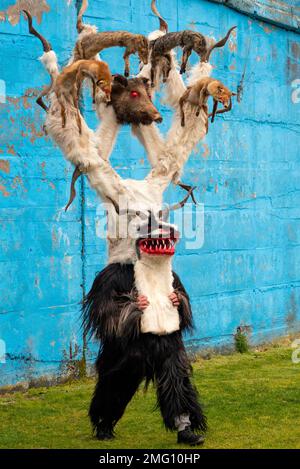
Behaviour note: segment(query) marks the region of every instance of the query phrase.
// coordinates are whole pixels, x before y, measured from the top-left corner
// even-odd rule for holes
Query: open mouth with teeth
[[[175,247],[177,240],[176,238],[148,238],[144,239],[141,239],[138,241],[139,251],[147,254],[158,255],[167,255],[171,256],[175,254]]]

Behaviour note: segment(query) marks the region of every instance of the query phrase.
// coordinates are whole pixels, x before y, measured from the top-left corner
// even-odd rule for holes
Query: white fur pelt
[[[41,61],[45,68],[53,79],[55,79],[59,73],[58,60],[56,54],[53,50],[48,51],[50,52],[46,52],[38,59]]]
[[[45,122],[45,127],[47,132],[62,151],[66,159],[76,166],[78,165],[84,171],[88,169],[92,166],[97,166],[99,158],[94,133],[88,127],[80,113],[82,132],[80,135],[76,118],[78,110],[75,108],[71,97],[65,97],[64,102],[66,113],[66,124],[65,128],[62,127],[61,106],[54,91],[50,95],[50,105]],[[55,83],[55,79],[59,73],[57,58],[54,52],[50,52],[44,53],[40,60],[43,64]]]
[[[144,310],[141,319],[141,329],[142,333],[152,333],[160,335],[169,334],[179,329],[180,325],[178,309],[173,306],[168,297],[173,291],[172,256],[156,256],[143,254],[142,259],[137,260],[134,265],[135,285],[139,294],[151,298],[151,302],[148,307]]]
[[[96,131],[97,146],[99,153],[104,160],[109,160],[111,154],[115,145],[116,140],[120,129],[120,126],[117,121],[115,112],[112,105],[107,105],[103,100],[103,95],[96,95],[95,106],[96,111],[100,121],[100,123]]]
[[[167,82],[167,91],[166,100],[175,110],[175,114],[172,125],[166,137],[163,151],[159,154],[158,163],[149,174],[147,179],[151,183],[152,179],[160,178],[162,184],[166,187],[170,181],[177,182],[180,178],[184,165],[198,142],[202,140],[206,135],[207,119],[207,115],[202,109],[200,115],[196,116],[197,109],[188,103],[184,104],[185,120],[185,126],[181,127],[181,119],[179,107],[179,99],[185,91],[186,88],[178,71],[173,69],[172,74]],[[210,76],[212,69],[211,64],[199,62],[192,68],[188,82],[190,86],[206,76]]]
[[[181,120],[179,110],[177,110],[172,127],[167,135],[165,146],[157,164],[148,175],[146,179],[151,185],[153,181],[159,180],[161,185],[165,190],[171,182],[177,183],[182,173],[184,165],[198,142],[202,140],[206,135],[207,115],[202,109],[200,115],[196,117],[196,108],[191,106],[190,104],[186,104],[185,109],[186,122],[185,127],[181,127]]]
[[[76,166],[78,165],[84,172],[93,166],[97,166],[99,161],[99,157],[97,148],[97,144],[94,133],[87,125],[80,113],[82,131],[80,135],[76,118],[78,112],[72,102],[65,100],[64,104],[66,111],[66,124],[65,128],[62,127],[61,106],[54,92],[50,97],[51,104],[45,120],[45,127],[47,132],[62,151],[66,159]]]
[[[205,77],[209,77],[211,75],[212,71],[212,65],[208,62],[198,62],[197,64],[193,66],[189,74],[187,82],[188,86],[193,86],[196,82]]]
[[[164,138],[160,132],[156,124],[152,123],[152,124],[147,126],[141,124],[137,126],[132,126],[132,132],[138,139],[145,149],[146,150],[148,159],[152,167],[153,167],[157,164],[159,155],[162,153],[164,146]]]

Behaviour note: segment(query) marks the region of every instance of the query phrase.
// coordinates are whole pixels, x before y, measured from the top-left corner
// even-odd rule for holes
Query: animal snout
[[[105,89],[103,90],[106,96],[107,103],[108,102],[112,101],[111,100],[111,89]]]
[[[158,112],[156,115],[155,113],[154,120],[155,122],[160,123],[164,120],[163,119],[162,117]]]

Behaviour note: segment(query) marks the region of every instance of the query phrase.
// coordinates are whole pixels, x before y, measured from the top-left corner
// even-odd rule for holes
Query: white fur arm
[[[205,112],[201,110],[200,115],[196,116],[195,108],[187,102],[184,106],[185,118],[186,123],[184,127],[181,126],[181,118],[179,108],[179,100],[186,88],[178,71],[172,68],[167,83],[167,96],[166,100],[176,111],[172,125],[167,135],[164,150],[160,155],[158,163],[153,169],[148,176],[149,181],[155,180],[155,177],[159,179],[162,185],[166,188],[171,181],[176,183],[179,180],[185,164],[196,145],[200,141],[205,137],[207,130],[207,117]],[[210,76],[213,67],[208,63],[203,63],[199,62],[192,68],[188,82],[189,86],[193,85],[197,81],[206,76]]]
[[[115,112],[112,105],[107,105],[102,101],[98,101],[96,96],[96,111],[101,122],[97,129],[96,134],[97,145],[99,154],[103,159],[108,161],[114,148],[118,133],[120,129],[120,125],[117,123],[116,116]]]
[[[109,162],[99,157],[97,166],[92,168],[87,172],[87,176],[91,187],[95,189],[99,196],[103,199],[110,199],[115,202],[119,204],[119,198],[123,196],[125,192],[124,186],[122,184],[122,180],[118,174],[114,171]]]
[[[160,132],[156,124],[152,123],[151,125],[136,125],[132,126],[132,132],[138,139],[145,149],[146,150],[148,159],[153,168],[157,163],[159,158],[163,151],[165,142],[163,137]]]

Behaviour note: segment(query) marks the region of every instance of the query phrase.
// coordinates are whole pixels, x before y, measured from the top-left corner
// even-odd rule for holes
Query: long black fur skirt
[[[127,405],[144,379],[147,385],[153,380],[157,390],[157,402],[167,429],[175,430],[175,418],[186,413],[190,414],[191,425],[194,430],[206,431],[206,420],[199,402],[197,391],[190,381],[191,367],[182,340],[182,331],[192,329],[192,314],[188,295],[175,271],[173,286],[181,301],[178,310],[180,318],[180,330],[168,335],[161,336],[149,333],[140,333],[140,321],[142,312],[138,310],[135,302],[134,265],[114,263],[109,265],[97,275],[83,305],[83,325],[85,333],[93,335],[102,342],[96,364],[98,380],[90,408],[90,416],[94,430],[98,433],[112,433],[114,427],[122,416]]]
[[[191,367],[182,340],[181,331],[161,336],[149,333],[143,334],[128,343],[125,350],[123,342],[115,339],[104,342],[99,354],[96,364],[98,375],[98,381],[91,404],[89,413],[93,427],[96,432],[105,432],[112,433],[114,427],[122,416],[128,404],[144,379],[146,380],[146,387],[153,380],[157,391],[157,405],[160,409],[165,426],[168,430],[176,430],[175,423],[175,418],[187,413],[190,417],[192,430],[206,431],[206,419],[199,401],[197,390],[190,381]]]

